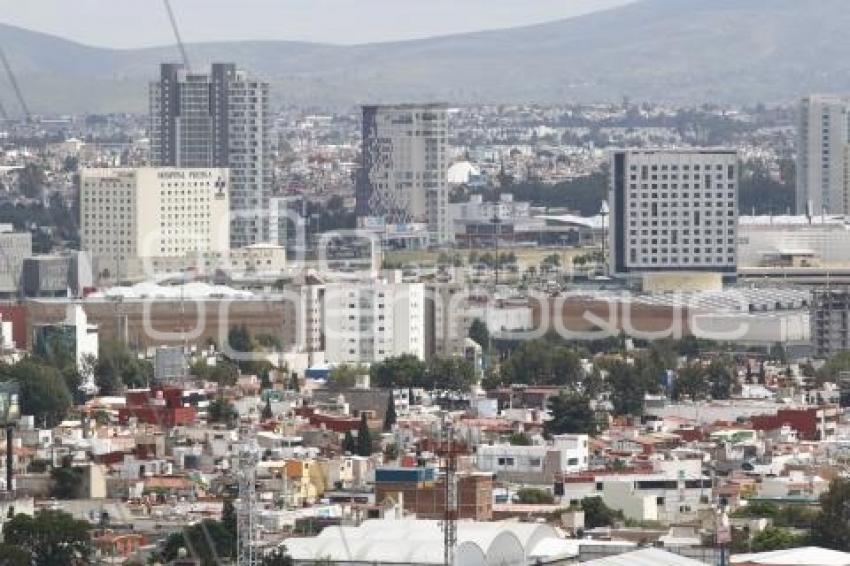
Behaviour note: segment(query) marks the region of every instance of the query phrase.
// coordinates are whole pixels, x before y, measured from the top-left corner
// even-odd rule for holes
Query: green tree
[[[4,544],[13,545],[30,554],[33,566],[53,566],[61,564],[87,563],[93,554],[89,530],[91,526],[88,522],[74,519],[72,515],[59,510],[40,510],[33,516],[18,514],[3,526]]]
[[[385,445],[383,453],[385,462],[393,462],[398,459],[400,454],[400,450],[398,445],[394,443]]]
[[[266,403],[262,411],[261,416],[262,420],[269,420],[273,418],[273,414],[270,402],[270,398],[266,398]]]
[[[641,415],[643,411],[644,400],[646,393],[657,393],[660,389],[660,370],[645,357],[637,357],[633,363],[617,360],[606,364],[604,368],[608,373],[606,380],[613,409],[614,415]]]
[[[232,386],[237,382],[238,374],[238,368],[235,363],[227,359],[218,359],[214,365],[210,365],[204,360],[197,361],[190,369],[190,373],[201,380],[213,382],[221,386]]]
[[[149,361],[141,360],[128,349],[123,343],[111,341],[105,341],[100,343],[98,358],[94,368],[95,381],[102,395],[113,395],[119,393],[124,387],[135,388],[148,386],[153,377],[153,368]]]
[[[293,566],[293,561],[284,548],[279,548],[268,554],[262,557],[260,561],[260,566]]]
[[[371,382],[373,386],[386,389],[393,388],[421,387],[426,386],[425,378],[427,369],[425,363],[415,356],[410,354],[404,354],[397,357],[387,358],[383,362],[371,365]]]
[[[509,438],[509,444],[516,446],[528,446],[532,445],[532,440],[526,433],[522,432],[517,432],[511,434]]]
[[[517,491],[516,496],[517,502],[523,504],[552,504],[554,501],[552,494],[542,489],[536,488],[522,488]]]
[[[825,362],[817,372],[817,379],[822,382],[827,381],[836,381],[842,372],[850,371],[850,351],[844,351],[839,352]]]
[[[46,175],[43,166],[33,163],[28,163],[18,172],[18,186],[21,193],[28,198],[41,198],[47,183]]]
[[[53,334],[38,343],[38,347],[34,349],[35,358],[47,365],[53,366],[61,371],[65,368],[72,367],[76,370],[76,354],[73,343],[66,335],[58,334]]]
[[[753,537],[750,546],[753,552],[764,552],[784,549],[802,546],[806,544],[806,537],[796,535],[787,529],[776,527],[767,527]]]
[[[436,358],[429,364],[427,374],[427,380],[432,390],[463,392],[469,391],[475,383],[476,377],[474,368],[468,360],[458,357],[452,357],[450,358]]]
[[[358,376],[368,371],[357,365],[342,364],[333,368],[330,373],[327,382],[327,388],[334,390],[350,389],[356,386]]]
[[[395,401],[394,396],[392,391],[390,391],[388,397],[387,407],[386,409],[383,427],[384,432],[391,432],[393,428],[397,421],[397,416],[395,406]]]
[[[510,353],[510,357],[502,365],[500,373],[500,380],[503,385],[518,384],[567,386],[575,389],[580,386],[582,379],[582,373],[579,355],[567,346],[558,344],[547,338],[537,340],[524,341]]]
[[[24,549],[7,543],[0,543],[0,566],[33,566],[32,557],[30,553]]]
[[[836,478],[830,483],[830,487],[827,492],[821,495],[820,500],[821,512],[812,525],[812,543],[819,546],[842,551],[850,551],[850,524],[847,519],[850,515],[850,480],[843,478]]]
[[[72,398],[64,379],[56,368],[42,364],[33,359],[25,359],[12,366],[0,366],[0,380],[12,380],[19,383],[21,398],[21,410],[23,414],[34,416],[37,423],[41,423],[49,428],[55,427],[63,420],[72,404]]]
[[[236,541],[238,536],[237,517],[237,512],[233,500],[228,498],[223,503],[221,519],[221,524],[231,540]],[[236,546],[234,543],[231,548],[236,551]],[[231,557],[231,558],[235,556],[235,552]]]
[[[77,498],[79,493],[79,488],[83,480],[83,471],[79,468],[72,466],[71,457],[65,457],[62,461],[62,465],[51,470],[51,476],[52,484],[50,492],[51,497],[61,500],[68,500]]]
[[[593,435],[598,433],[598,420],[594,411],[591,407],[589,398],[577,393],[567,393],[563,392],[550,398],[548,408],[552,418],[544,423],[544,430],[547,435],[562,434],[586,434]]]
[[[179,555],[181,547],[186,549],[187,555],[199,561],[201,566],[219,566],[221,558],[235,556],[236,550],[236,541],[222,521],[207,519],[196,524],[188,526],[180,531],[173,533],[167,537],[159,554],[158,559],[165,562],[169,562],[176,559]]]
[[[608,175],[606,167],[587,176],[579,177],[553,185],[535,181],[530,181],[519,183],[508,183],[500,187],[499,192],[512,193],[518,201],[529,201],[536,205],[551,208],[566,208],[578,211],[581,215],[592,216],[599,212],[602,201],[607,198],[608,186]]]
[[[770,352],[770,358],[784,364],[787,362],[787,355],[784,347],[781,342],[777,342],[771,347]]]
[[[268,349],[281,350],[283,347],[281,337],[270,334],[265,333],[261,333],[256,335],[255,339],[257,344],[261,347]]]
[[[230,349],[235,356],[246,355],[254,352],[256,348],[257,344],[251,335],[246,326],[241,325],[230,328],[228,335],[228,344]]]
[[[680,369],[674,383],[673,392],[673,398],[677,400],[684,398],[688,398],[694,401],[704,399],[708,394],[710,385],[707,379],[706,372],[697,362]]]
[[[365,412],[362,412],[356,442],[356,453],[361,456],[371,456],[373,447],[371,432],[368,426],[367,416]]]
[[[739,208],[743,213],[750,214],[755,210],[755,214],[784,214],[786,210],[794,211],[796,207],[794,177],[794,160],[782,160],[779,164],[782,171],[781,180],[776,180],[764,163],[750,162],[742,168],[739,190]],[[806,211],[795,210],[798,215]]]
[[[604,503],[601,497],[587,497],[581,500],[581,508],[584,512],[585,516],[585,527],[589,529],[613,525],[615,521],[622,520],[623,516],[622,512],[611,509]]]
[[[671,340],[657,340],[650,343],[649,347],[647,352],[642,360],[647,366],[651,367],[658,376],[665,371],[675,369],[678,365],[678,351],[677,344]]]
[[[346,431],[342,443],[342,451],[346,453],[353,454],[358,454],[358,446],[357,442],[351,432],[352,431]]]
[[[487,326],[481,319],[475,318],[472,322],[469,331],[468,336],[480,346],[484,352],[487,352],[489,348],[490,336]]]
[[[238,414],[235,408],[231,402],[223,397],[220,397],[210,402],[208,409],[208,422],[213,423],[225,424],[230,428],[234,427],[238,418]]]
[[[583,377],[581,384],[581,393],[585,396],[591,399],[596,399],[605,391],[606,385],[605,380],[603,379],[599,368],[594,366],[592,370]]]
[[[766,518],[775,519],[779,512],[779,508],[775,503],[769,502],[751,501],[744,505],[738,508],[733,512],[729,514],[730,517],[739,518],[749,517],[754,518]]]
[[[722,400],[729,399],[732,394],[732,390],[736,380],[732,372],[726,362],[714,359],[705,370],[707,380],[710,384],[710,394],[713,399]]]

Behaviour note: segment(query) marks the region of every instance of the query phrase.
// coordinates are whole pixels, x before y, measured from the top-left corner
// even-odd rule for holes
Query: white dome
[[[480,175],[480,170],[467,161],[462,161],[454,164],[449,167],[447,176],[448,178],[448,183],[456,185],[469,183],[470,177]]]

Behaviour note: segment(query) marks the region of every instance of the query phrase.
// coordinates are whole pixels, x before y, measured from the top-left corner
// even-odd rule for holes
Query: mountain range
[[[186,46],[193,68],[202,68],[212,61],[232,61],[271,82],[276,104],[348,106],[361,103],[441,100],[456,103],[549,103],[642,100],[682,103],[727,102],[734,103],[785,102],[810,92],[850,92],[850,11],[846,0],[642,0],[625,6],[546,24],[417,40],[351,46],[281,41],[262,41],[190,44]],[[32,112],[48,114],[72,113],[145,112],[147,101],[147,82],[158,75],[158,62],[180,60],[175,46],[124,50],[96,48],[12,26],[0,25],[0,41]],[[6,76],[0,75],[0,99],[11,114],[19,111]]]

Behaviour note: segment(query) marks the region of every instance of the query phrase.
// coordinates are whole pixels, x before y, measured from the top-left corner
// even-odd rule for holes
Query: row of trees
[[[754,502],[735,511],[731,516],[766,518],[773,520],[771,526],[753,536],[745,529],[734,529],[732,535],[732,552],[761,552],[810,545],[818,546],[846,552],[850,550],[850,524],[847,519],[850,506],[850,479],[838,478],[831,482],[830,487],[820,498],[818,508],[812,508],[790,505],[782,506],[771,503]]]
[[[449,358],[437,358],[426,364],[414,355],[405,354],[400,356],[388,359],[383,362],[372,365],[370,369],[371,384],[375,387],[386,388],[423,388],[434,391],[469,391],[476,381],[475,369],[471,363],[464,359],[455,357]]]
[[[51,428],[62,421],[75,402],[83,402],[80,386],[85,376],[92,375],[101,395],[115,395],[127,388],[149,387],[154,378],[153,366],[149,361],[139,358],[123,342],[101,341],[97,359],[88,358],[78,367],[75,353],[66,341],[58,339],[46,344],[34,354],[14,364],[0,364],[0,381],[14,381],[21,385],[21,409],[24,414],[33,415],[38,423]],[[270,387],[269,378],[272,367],[268,362],[251,359],[237,359],[243,357],[234,355],[235,360],[225,358],[212,365],[200,362],[190,368],[193,375],[223,385],[235,385],[239,371],[258,375],[266,388]],[[243,326],[231,330],[229,337],[231,350],[237,353],[256,353],[273,346],[271,337],[253,337]],[[222,408],[220,422],[229,421],[232,416]]]
[[[729,368],[729,364],[721,360],[713,360],[707,365],[696,362],[678,370],[676,379],[671,393],[674,400],[679,400],[683,398],[688,398],[692,400],[701,400],[710,397],[714,399],[729,399],[735,379]]]
[[[517,183],[508,176],[501,176],[502,187],[497,190],[485,191],[485,198],[496,199],[499,193],[510,191],[518,201],[529,201],[536,205],[552,208],[564,207],[579,211],[582,215],[589,216],[598,214],[602,201],[607,198],[608,176],[607,167],[589,175],[553,185],[532,181]],[[784,214],[789,210],[793,212],[795,207],[794,194],[794,184],[795,176],[793,159],[780,160],[778,178],[773,176],[766,163],[756,162],[746,164],[742,171],[739,195],[739,208],[743,214]]]
[[[3,525],[3,542],[0,546],[0,564],[7,566],[52,566],[60,564],[90,564],[93,554],[93,547],[90,534],[91,525],[86,521],[74,519],[70,514],[55,510],[40,510],[33,516],[17,514]]]

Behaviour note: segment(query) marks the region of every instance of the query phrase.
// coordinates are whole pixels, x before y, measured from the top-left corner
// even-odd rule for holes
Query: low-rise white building
[[[702,462],[696,459],[652,462],[655,467],[653,473],[637,474],[588,474],[556,481],[555,492],[563,504],[578,505],[582,499],[589,497],[601,497],[607,506],[623,512],[625,518],[640,521],[656,521],[673,522],[692,519],[696,517],[699,510],[710,505],[712,490],[711,479],[702,475]]]
[[[476,455],[476,465],[479,470],[494,473],[499,480],[522,483],[551,485],[559,475],[579,472],[588,468],[589,453],[588,448],[588,436],[579,434],[554,435],[552,444],[525,446],[508,444],[482,445],[478,447]]]

